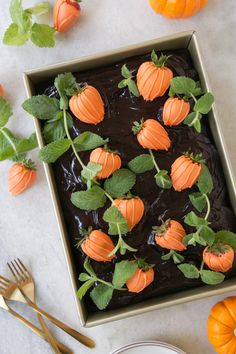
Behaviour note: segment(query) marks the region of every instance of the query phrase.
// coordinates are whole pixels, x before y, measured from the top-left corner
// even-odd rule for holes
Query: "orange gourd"
[[[144,204],[141,198],[130,198],[128,199],[115,199],[113,203],[116,206],[127,221],[129,230],[130,231],[137,225],[142,218],[144,213]]]
[[[175,160],[171,167],[171,176],[173,188],[177,191],[181,191],[188,188],[191,188],[195,183],[198,179],[201,172],[202,167],[201,163],[195,160],[191,157],[184,155],[181,156]]]
[[[101,171],[95,176],[99,179],[107,178],[111,175],[117,170],[121,167],[121,159],[119,155],[117,153],[109,151],[107,149],[99,147],[93,150],[90,155],[90,162],[97,163],[95,164],[100,164],[102,167]]]
[[[27,160],[19,163],[15,163],[10,169],[8,173],[8,184],[9,192],[14,196],[15,196],[23,192],[27,189],[32,186],[36,179],[36,169],[35,165],[31,160]]]
[[[90,85],[86,85],[81,89],[79,90],[78,94],[73,95],[70,99],[69,104],[70,108],[72,112],[75,116],[77,118],[81,121],[88,124],[92,124],[96,125],[101,122],[104,118],[105,111],[104,110],[104,104],[102,98],[100,94],[96,88]]]
[[[4,96],[4,89],[2,85],[0,83],[0,96]]]
[[[190,111],[190,106],[189,102],[185,101],[184,99],[174,98],[168,98],[164,105],[163,112],[163,121],[165,125],[170,126],[175,126],[180,124],[186,118]]]
[[[142,291],[154,281],[154,271],[151,265],[147,264],[143,259],[137,259],[136,261],[138,265],[138,267],[132,277],[126,282],[126,286],[127,286],[129,292],[138,293]]]
[[[69,30],[74,24],[77,20],[80,14],[80,8],[79,1],[77,0],[56,0],[54,6],[54,10],[53,14],[54,18],[54,26],[56,31],[59,32],[64,32]]]
[[[149,0],[150,4],[154,11],[164,16],[172,19],[189,17],[194,15],[199,11],[207,4],[208,0]]]
[[[173,78],[173,74],[172,70],[165,66],[169,56],[161,55],[159,59],[153,50],[152,55],[152,61],[144,62],[139,68],[137,74],[137,86],[141,96],[143,96],[144,100],[149,101],[153,101],[155,98],[163,96],[169,87],[171,79]]]
[[[234,251],[231,246],[220,244],[221,243],[217,243],[212,246],[206,247],[203,252],[203,259],[205,264],[212,270],[218,272],[226,272],[230,269],[231,269],[233,264],[234,258]]]
[[[81,245],[81,247],[83,251],[87,256],[96,261],[101,262],[110,262],[115,256],[116,255],[109,256],[109,255],[112,251],[114,248],[113,242],[109,236],[100,230],[92,230],[88,235]]]
[[[136,122],[134,122],[133,131],[133,133],[137,135],[137,139],[140,145],[144,148],[156,150],[168,150],[170,146],[171,142],[168,135],[167,131],[164,129],[160,123],[153,119],[148,119],[145,121],[142,119],[140,123]]]
[[[236,297],[228,297],[214,305],[211,310],[209,317],[208,316],[207,329],[208,339],[218,354],[236,354],[236,337],[235,333],[236,327]]]
[[[186,250],[186,246],[182,243],[182,240],[186,233],[182,225],[178,222],[174,220],[170,219],[169,219],[159,227],[154,227],[155,236],[155,240],[158,245],[169,250],[182,251]]]

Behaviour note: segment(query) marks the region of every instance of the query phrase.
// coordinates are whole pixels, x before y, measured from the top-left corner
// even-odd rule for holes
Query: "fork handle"
[[[37,305],[30,301],[27,301],[29,305],[30,306],[38,313],[45,317],[50,321],[60,328],[64,331],[68,333],[69,335],[73,337],[81,343],[90,348],[94,348],[95,346],[95,342],[90,338],[80,333],[66,324],[62,322],[56,318],[49,314],[45,311],[37,306]]]
[[[60,352],[59,349],[55,341],[55,339],[51,333],[45,322],[43,318],[40,314],[37,314],[38,319],[42,329],[43,329],[44,332],[51,347],[53,353],[56,354],[61,354],[61,350]]]
[[[47,338],[46,334],[33,324],[22,316],[9,307],[7,310],[8,312],[33,331],[39,336],[47,340]],[[56,344],[57,346],[63,354],[73,354],[73,351],[63,344],[55,339]]]

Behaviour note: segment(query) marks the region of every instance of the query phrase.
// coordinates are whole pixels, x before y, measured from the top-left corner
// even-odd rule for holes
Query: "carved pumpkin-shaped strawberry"
[[[142,119],[140,123],[138,122],[134,122],[133,131],[134,134],[137,135],[137,139],[140,145],[144,148],[156,150],[168,150],[170,146],[171,142],[168,135],[167,131],[164,129],[160,123],[153,119],[148,119],[145,121]]]
[[[172,165],[171,168],[171,176],[173,188],[177,191],[181,191],[185,189],[190,188],[195,184],[199,177],[202,169],[201,159],[201,155],[197,155],[195,156],[191,154],[187,154],[189,155],[183,155],[176,159]]]
[[[121,167],[121,160],[120,156],[116,153],[110,151],[105,148],[100,147],[93,150],[90,155],[90,162],[92,162],[101,165],[102,167],[101,171],[95,176],[99,179],[107,178],[111,175],[117,170]]]
[[[165,125],[170,126],[175,126],[180,124],[186,118],[190,111],[190,106],[189,102],[185,101],[184,99],[174,98],[171,97],[165,102],[163,112],[163,121]]]
[[[144,205],[143,201],[139,198],[130,198],[128,199],[115,199],[113,204],[116,206],[127,221],[129,230],[130,231],[137,225],[142,218],[144,213]]]
[[[150,4],[154,11],[164,16],[172,19],[189,17],[194,15],[199,11],[207,4],[208,0],[149,0]]]
[[[34,163],[30,160],[26,160],[24,161],[19,163],[15,163],[10,169],[8,175],[8,184],[9,192],[14,196],[15,196],[23,192],[27,189],[31,187],[34,183],[36,179],[36,168]]]
[[[155,240],[158,245],[169,250],[182,251],[186,250],[186,246],[182,243],[182,240],[186,233],[182,225],[178,222],[174,220],[170,219],[169,219],[159,227],[154,228],[155,236]]]
[[[137,74],[137,85],[141,96],[143,96],[144,100],[148,101],[152,101],[156,98],[164,95],[168,88],[169,88],[171,79],[173,78],[173,74],[172,70],[167,67],[166,63],[169,57],[162,54],[159,59],[154,50],[151,55],[152,61],[144,62],[139,68]]]
[[[81,247],[83,251],[87,256],[96,261],[101,262],[110,262],[115,256],[116,255],[109,256],[109,255],[112,251],[114,248],[113,242],[109,236],[100,230],[92,230],[94,231],[89,231],[87,237],[86,235],[86,239],[82,242]]]
[[[80,15],[80,9],[79,0],[56,0],[54,6],[54,10],[53,14],[54,18],[54,26],[56,31],[59,32],[64,32],[69,30],[74,24],[77,20]]]
[[[226,272],[230,269],[231,269],[233,264],[234,258],[234,250],[230,246],[219,243],[217,243],[205,248],[203,252],[203,259],[205,264],[212,270],[218,272]]]
[[[77,92],[79,93],[74,95],[70,98],[69,105],[71,110],[74,115],[81,121],[88,124],[92,124],[96,125],[101,122],[104,118],[104,104],[102,98],[100,94],[96,88],[90,85],[86,85]]]
[[[143,259],[137,259],[136,262],[138,263],[138,267],[132,277],[126,282],[126,286],[127,286],[129,292],[138,293],[142,292],[142,291],[154,281],[154,271],[151,265],[147,264]]]

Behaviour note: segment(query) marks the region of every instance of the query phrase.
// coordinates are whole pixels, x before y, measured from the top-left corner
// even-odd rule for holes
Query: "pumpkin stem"
[[[136,121],[134,121],[132,129],[132,132],[135,134],[133,135],[137,135],[142,129],[144,124],[144,118],[142,118],[140,122]]]
[[[37,169],[36,164],[30,159],[24,159],[19,163],[28,170],[32,171],[36,171]]]
[[[117,150],[113,150],[109,147],[107,143],[105,145],[104,143],[103,149],[110,153],[117,154],[115,155],[120,155],[120,152]]]
[[[134,257],[136,262],[138,266],[138,268],[139,268],[146,272],[147,271],[151,268],[152,268],[156,265],[154,264],[150,264],[145,261],[145,258],[137,258],[135,255]]]
[[[205,160],[203,158],[201,152],[200,154],[196,154],[194,155],[193,153],[187,152],[183,152],[183,156],[184,155],[189,158],[195,162],[199,164],[205,163]]]
[[[82,237],[81,239],[78,238],[76,239],[77,243],[75,245],[76,248],[79,248],[84,241],[88,238],[93,229],[93,227],[91,226],[89,226],[88,229],[82,228],[79,230],[79,232]]]
[[[207,249],[207,252],[212,253],[215,255],[218,255],[226,253],[230,251],[231,247],[228,245],[217,242],[218,243],[214,243],[211,247],[210,245]]]
[[[171,219],[167,219],[165,222],[161,222],[163,223],[159,226],[153,226],[153,233],[154,233],[159,236],[160,236],[160,237],[164,235],[170,226],[170,223]]]
[[[172,55],[166,56],[168,55],[163,55],[163,54],[162,52],[159,58],[158,57],[155,51],[153,50],[151,54],[151,59],[154,65],[159,68],[164,67],[166,63],[171,56]]]

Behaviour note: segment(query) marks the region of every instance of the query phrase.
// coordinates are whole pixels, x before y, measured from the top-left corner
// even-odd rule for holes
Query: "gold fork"
[[[49,344],[51,345],[52,350],[54,354],[61,354],[57,346],[55,339],[47,326],[43,318],[40,314],[37,314],[38,319],[41,326],[47,336]],[[27,296],[34,304],[35,302],[35,285],[32,277],[32,285],[29,286],[27,283],[26,285],[21,287],[21,292],[22,290],[23,295]],[[71,351],[68,347],[68,353],[71,353]],[[8,266],[11,270],[11,267],[9,263]]]
[[[62,322],[37,306],[37,305],[32,302],[29,298],[25,296],[25,300],[26,300],[28,305],[33,308],[36,312],[47,318],[47,319],[66,332],[77,340],[81,343],[90,348],[95,348],[95,342],[90,338],[80,333],[66,324]],[[24,265],[22,261],[18,258],[8,264],[13,275],[15,279],[17,285],[20,289],[24,286],[32,287],[32,278],[26,267]],[[20,290],[18,288],[18,292],[17,296],[19,297]],[[14,296],[14,294],[11,295]]]
[[[0,308],[1,307],[5,310],[7,311],[16,318],[27,327],[33,331],[39,336],[43,338],[48,341],[48,338],[46,334],[32,323],[15,311],[9,306],[5,300],[4,296],[0,293]],[[73,354],[73,352],[72,351],[68,351],[68,348],[63,344],[57,341],[56,342],[57,346],[58,346],[63,354],[67,354],[69,353]],[[1,288],[2,288],[0,284],[0,291],[1,293]]]

